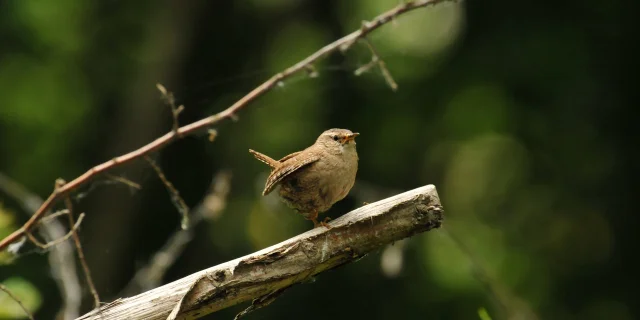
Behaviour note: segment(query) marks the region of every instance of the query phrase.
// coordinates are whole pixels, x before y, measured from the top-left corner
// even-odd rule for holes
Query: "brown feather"
[[[282,165],[278,168],[273,171],[268,178],[262,195],[267,195],[272,191],[274,187],[286,177],[292,173],[320,159],[317,155],[310,155],[301,159],[297,159],[290,155],[286,157],[289,163],[286,163],[286,165]]]
[[[249,149],[249,152],[254,155],[255,158],[271,167],[273,169],[277,168],[279,165],[281,161],[277,161],[268,156],[265,155],[259,152]]]
[[[283,162],[289,159],[294,157],[302,152],[303,151],[297,151],[299,152],[295,152],[284,157],[277,161],[279,162]]]

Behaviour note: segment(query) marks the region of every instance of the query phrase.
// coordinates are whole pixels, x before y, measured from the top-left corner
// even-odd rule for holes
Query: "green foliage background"
[[[601,2],[572,0],[554,3],[494,0],[444,4],[410,13],[369,36],[400,86],[392,93],[377,69],[356,78],[352,72],[371,59],[367,47],[359,44],[344,55],[337,54],[317,66],[319,78],[297,76],[241,111],[238,122],[221,123],[217,140],[211,144],[204,135],[181,140],[154,156],[191,207],[206,193],[212,174],[224,168],[234,172],[230,199],[221,219],[198,226],[196,238],[165,277],[167,282],[270,245],[311,228],[310,223],[259,194],[268,169],[247,154],[250,147],[278,158],[307,146],[326,128],[341,127],[360,132],[358,181],[350,196],[327,213],[334,217],[367,202],[427,184],[436,184],[446,210],[445,229],[418,236],[291,290],[271,306],[249,315],[255,319],[350,319],[356,317],[375,319],[499,319],[534,313],[541,319],[632,319],[639,315],[636,290],[629,281],[638,266],[634,253],[636,217],[632,177],[638,157],[632,102],[635,58],[631,52],[631,11],[617,1]],[[173,0],[149,1],[7,0],[0,3],[0,170],[45,198],[51,191],[56,178],[72,179],[94,165],[141,146],[171,128],[170,110],[160,101],[155,82],[163,83],[187,109],[180,117],[183,125],[224,109],[261,82],[337,38],[358,28],[362,22],[398,4],[397,0],[309,1],[296,0],[190,1]],[[87,215],[80,234],[102,300],[113,301],[133,274],[179,225],[180,218],[164,188],[143,160],[114,172],[143,185],[143,189],[134,193],[125,186],[96,184],[76,205]],[[53,319],[62,302],[46,265],[46,256],[32,252],[12,261],[6,253],[0,256],[0,282],[16,290],[39,319]],[[0,236],[7,235],[27,218],[14,199],[0,193]],[[19,317],[21,313],[0,293],[0,317]],[[243,305],[217,313],[216,317],[231,318]]]

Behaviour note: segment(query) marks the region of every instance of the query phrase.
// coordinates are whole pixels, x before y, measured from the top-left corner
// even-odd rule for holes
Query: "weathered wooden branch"
[[[245,301],[254,300],[250,309],[255,309],[270,303],[278,294],[295,284],[307,281],[319,273],[356,261],[370,252],[402,239],[440,226],[443,219],[443,211],[436,189],[433,185],[427,185],[359,208],[338,218],[330,223],[331,228],[316,228],[288,240],[243,257],[203,270],[163,286],[129,298],[119,299],[79,318],[108,320],[123,319],[194,319]]]

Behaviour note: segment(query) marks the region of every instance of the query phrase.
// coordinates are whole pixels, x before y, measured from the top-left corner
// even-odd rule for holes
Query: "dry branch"
[[[169,132],[143,147],[94,167],[75,179],[56,189],[53,192],[27,222],[20,228],[0,241],[0,251],[5,249],[8,245],[22,238],[26,232],[30,231],[36,224],[55,203],[79,187],[87,183],[96,176],[114,168],[142,157],[154,151],[161,149],[177,139],[184,137],[209,129],[213,125],[225,119],[233,119],[237,117],[236,113],[253,101],[266,93],[284,80],[300,72],[307,72],[313,69],[313,64],[332,53],[338,51],[346,51],[352,46],[354,42],[360,39],[399,16],[414,9],[452,0],[417,0],[415,1],[407,1],[367,22],[363,23],[360,29],[327,45],[311,55],[280,73],[273,76],[268,80],[250,92],[231,106],[223,111]]]
[[[67,242],[62,242],[51,248],[48,256],[49,266],[54,279],[60,291],[64,303],[60,314],[62,319],[73,319],[78,317],[80,313],[82,290],[76,269],[73,245]],[[0,172],[0,190],[19,201],[24,211],[30,215],[38,209],[42,204],[42,199],[28,190],[23,186],[4,174]],[[56,217],[68,213],[65,209],[58,212],[49,214],[46,218],[40,220],[36,227],[43,238],[49,242],[64,237],[66,232],[63,226],[59,221],[55,220]]]
[[[243,257],[210,268],[136,296],[117,300],[83,316],[78,319],[126,320],[133,319],[174,319],[197,318],[224,308],[253,299],[256,308],[269,303],[280,293],[293,285],[307,281],[319,273],[356,261],[370,252],[402,239],[440,226],[443,219],[443,212],[437,192],[433,185],[428,185],[364,206],[340,217],[330,223],[331,228],[316,228],[278,244]]]
[[[159,251],[155,253],[146,265],[138,270],[129,283],[123,291],[123,295],[135,294],[155,288],[159,286],[166,272],[178,259],[187,246],[195,236],[194,227],[202,221],[207,220],[211,221],[219,218],[226,205],[226,199],[229,193],[230,189],[231,172],[225,170],[218,173],[214,177],[209,191],[202,201],[190,212],[189,224],[187,228],[181,228],[172,235],[162,247]]]
[[[27,236],[30,241],[40,248],[45,250],[51,247],[56,246],[70,238],[74,232],[77,232],[84,218],[85,214],[81,213],[78,219],[67,234],[59,238],[46,243],[42,243],[29,232],[28,231]],[[64,211],[68,215],[72,215],[67,209]]]

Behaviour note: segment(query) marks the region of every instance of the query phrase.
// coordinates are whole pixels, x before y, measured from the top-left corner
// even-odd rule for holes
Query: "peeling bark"
[[[444,217],[437,191],[433,185],[428,185],[364,206],[344,215],[330,223],[331,229],[319,227],[275,245],[246,256],[218,265],[133,297],[117,300],[78,319],[193,319],[253,299],[253,304],[237,317],[270,303],[285,290],[296,284],[308,281],[319,273],[356,261],[370,252],[402,239],[440,226]]]

